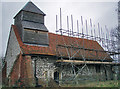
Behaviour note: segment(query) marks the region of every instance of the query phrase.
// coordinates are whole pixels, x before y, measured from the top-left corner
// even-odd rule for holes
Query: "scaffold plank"
[[[69,63],[82,64],[100,64],[113,65],[119,65],[120,67],[120,63],[109,62],[105,62],[95,61],[86,61],[74,60],[58,60],[55,62],[60,63]]]

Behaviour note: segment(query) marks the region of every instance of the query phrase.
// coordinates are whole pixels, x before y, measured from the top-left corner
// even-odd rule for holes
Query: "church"
[[[57,34],[49,32],[50,30],[45,26],[44,19],[46,15],[45,13],[38,8],[35,4],[30,1],[15,15],[14,20],[14,24],[12,25],[11,26],[8,43],[4,62],[3,71],[3,82],[6,86],[13,87],[18,87],[23,86],[28,87],[45,86],[43,87],[50,86],[61,86],[61,85],[66,83],[66,85],[68,81],[72,81],[72,83],[79,83],[80,81],[91,80],[99,81],[106,80],[112,80],[113,78],[112,62],[113,60],[108,53],[102,51],[104,51],[104,50],[97,41],[86,39],[81,38],[71,37],[64,35]],[[76,40],[78,42],[79,46],[75,44]],[[82,48],[83,41],[84,39],[84,48]],[[72,46],[70,46],[71,44],[71,40],[72,42]],[[95,51],[91,50],[95,48]],[[84,58],[83,54],[86,54]],[[72,53],[71,49],[73,49]],[[68,52],[70,53],[68,56]],[[101,51],[96,51],[99,50]]]

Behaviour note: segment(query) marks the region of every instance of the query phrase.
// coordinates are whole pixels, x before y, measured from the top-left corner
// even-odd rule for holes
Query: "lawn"
[[[116,80],[111,80],[113,81],[97,81],[93,82],[87,81],[83,83],[84,82],[77,84],[66,84],[68,85],[63,84],[62,87],[118,87],[119,86],[120,88],[120,81]]]

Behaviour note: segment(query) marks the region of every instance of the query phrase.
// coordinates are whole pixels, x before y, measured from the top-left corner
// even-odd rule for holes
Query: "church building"
[[[73,81],[79,83],[80,81],[91,80],[100,80],[98,81],[107,80],[112,80],[113,78],[112,62],[113,60],[107,52],[103,52],[104,50],[97,41],[86,39],[81,38],[71,37],[65,35],[61,35],[54,33],[49,32],[50,30],[45,26],[44,19],[46,15],[45,13],[38,8],[35,4],[30,1],[15,15],[14,19],[14,23],[11,27],[8,42],[3,69],[3,83],[8,86],[18,87],[23,86],[27,87],[46,86],[61,86],[64,82],[64,84],[68,82],[69,81]],[[82,47],[83,41],[84,39],[84,50]],[[78,42],[79,46],[75,44],[76,40]],[[72,48],[70,45],[72,40]],[[91,50],[93,49],[97,50],[95,51]],[[85,57],[81,56],[85,54]],[[72,58],[68,57],[72,55]],[[73,49],[72,53],[71,49]],[[70,52],[69,56],[68,52]],[[68,45],[67,47],[65,46]],[[101,51],[96,51],[99,50]]]

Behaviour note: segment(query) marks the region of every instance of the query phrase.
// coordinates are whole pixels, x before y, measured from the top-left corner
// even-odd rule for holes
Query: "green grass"
[[[87,81],[83,83],[75,84],[66,84],[68,85],[63,84],[62,87],[118,87],[118,86],[120,83],[118,85],[118,81],[116,80],[112,80],[114,81],[97,81],[93,82]]]

